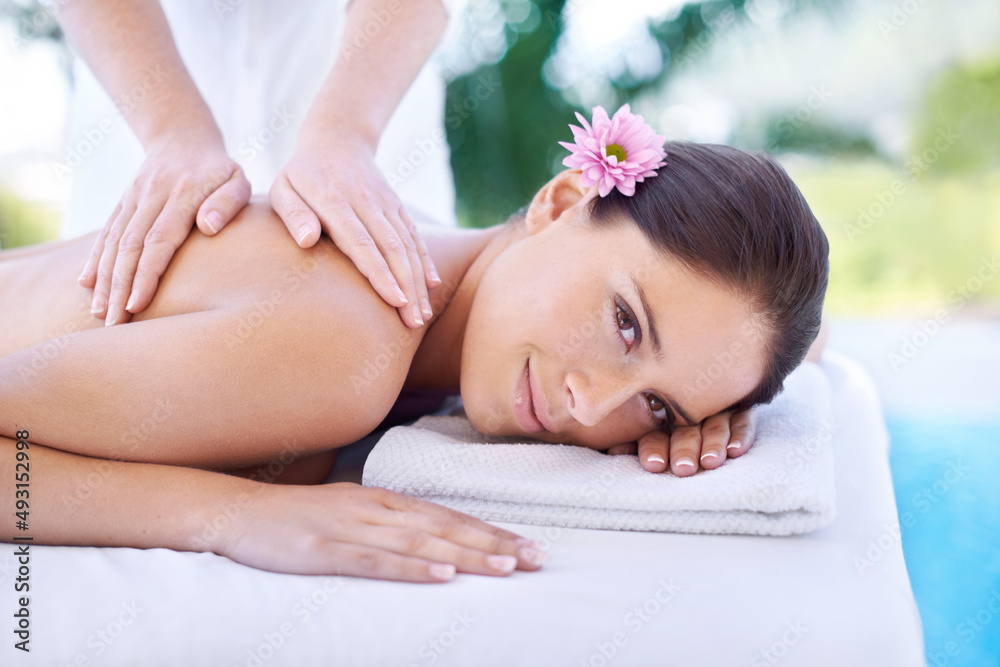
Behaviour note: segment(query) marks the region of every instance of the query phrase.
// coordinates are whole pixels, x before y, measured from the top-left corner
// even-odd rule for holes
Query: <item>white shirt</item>
[[[346,0],[165,0],[161,2],[181,57],[221,129],[228,154],[242,166],[255,194],[267,194],[278,171],[291,158],[300,124],[337,57],[344,32]],[[68,238],[102,228],[142,164],[145,153],[126,121],[81,58],[74,63],[74,90],[71,96],[65,174],[72,174],[70,201],[61,237]],[[445,80],[431,61],[422,69],[392,115],[381,136],[375,162],[415,220],[430,217],[443,224],[456,226],[454,186],[444,122]],[[432,57],[440,51],[456,23],[459,4],[446,0],[449,12],[448,28]],[[130,94],[136,99],[145,94],[140,83]],[[155,85],[155,76],[148,77],[148,85]]]

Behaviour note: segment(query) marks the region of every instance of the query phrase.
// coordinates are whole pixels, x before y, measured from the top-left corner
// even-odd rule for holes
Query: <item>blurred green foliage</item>
[[[864,158],[877,154],[876,148],[868,136],[851,129],[821,122],[812,117],[800,120],[797,109],[771,115],[766,121],[764,131],[765,142],[763,148],[768,153],[792,152],[813,154],[833,157]]]
[[[501,60],[452,79],[447,86],[446,122],[457,195],[457,217],[462,225],[481,227],[496,225],[527,202],[552,175],[568,152],[555,142],[573,140],[568,124],[576,123],[575,110],[590,119],[591,111],[568,103],[561,91],[551,89],[542,78],[542,67],[553,51],[562,30],[564,13],[575,11],[576,2],[561,0],[532,0],[542,18],[531,31],[507,23],[507,42],[513,44]],[[712,0],[688,3],[656,25],[646,25],[661,51],[662,67],[657,73],[641,79],[627,67],[609,81],[613,95],[601,104],[610,113],[639,94],[663,85],[675,66],[699,59],[717,36],[749,21],[747,0]],[[823,11],[834,15],[843,8],[843,3],[835,0],[787,0],[785,18],[806,10]],[[606,72],[594,71],[593,76],[606,76]]]
[[[0,19],[6,19],[15,27],[16,31],[15,39],[26,40],[43,39],[61,42],[64,38],[62,30],[51,11],[42,6],[38,0],[0,0]]]
[[[43,204],[26,202],[9,191],[0,189],[0,248],[6,249],[46,242],[55,239],[58,235],[62,219],[62,214],[58,207]]]
[[[951,313],[1000,298],[1000,271],[989,270],[1000,258],[1000,169],[968,175],[915,175],[879,161],[832,161],[802,165],[789,164],[789,173],[804,194],[830,241],[830,281],[827,296],[828,312],[841,315],[859,315],[930,312],[943,307]],[[985,263],[988,269],[978,273]],[[964,285],[967,297],[960,292]]]
[[[1000,54],[989,59],[971,63],[956,64],[940,72],[928,86],[925,103],[919,111],[911,146],[915,158],[921,157],[931,170],[943,173],[965,173],[1000,165]],[[957,134],[957,139],[947,140],[952,134]]]

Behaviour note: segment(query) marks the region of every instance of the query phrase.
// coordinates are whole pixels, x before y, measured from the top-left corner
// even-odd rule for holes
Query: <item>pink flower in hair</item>
[[[642,120],[642,116],[633,115],[627,102],[609,119],[605,110],[600,106],[593,107],[593,127],[577,111],[576,116],[585,129],[570,124],[576,143],[557,142],[572,153],[561,162],[567,167],[582,169],[581,184],[586,188],[598,183],[600,196],[606,196],[615,186],[624,195],[633,196],[636,182],[642,182],[646,176],[656,176],[655,169],[666,164],[661,161],[666,155],[662,147],[666,137],[655,134],[654,130]]]

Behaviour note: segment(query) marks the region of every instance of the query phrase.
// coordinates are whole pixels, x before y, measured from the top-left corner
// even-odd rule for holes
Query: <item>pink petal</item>
[[[602,106],[595,106],[592,110],[595,127],[599,124],[605,124],[610,122],[607,113]]]
[[[634,195],[635,188],[634,184],[630,186],[623,183],[618,183],[617,187],[619,191],[628,196]]]

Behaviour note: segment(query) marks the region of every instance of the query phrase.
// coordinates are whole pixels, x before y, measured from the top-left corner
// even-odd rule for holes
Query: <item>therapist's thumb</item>
[[[203,233],[210,236],[220,232],[249,201],[251,196],[251,187],[240,168],[237,168],[229,179],[218,188],[204,201],[199,209],[196,219],[199,230]]]

